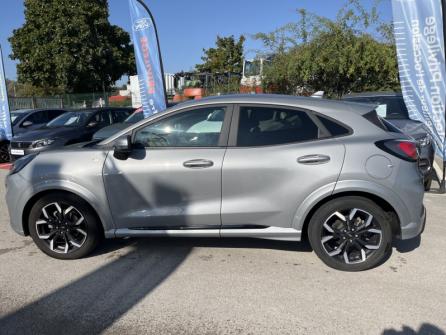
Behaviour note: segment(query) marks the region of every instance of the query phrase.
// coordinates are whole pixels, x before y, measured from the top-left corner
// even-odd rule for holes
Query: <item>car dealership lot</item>
[[[390,259],[379,268],[360,273],[342,273],[326,267],[309,248],[307,244],[256,240],[178,239],[138,239],[107,241],[89,258],[73,261],[60,261],[47,257],[33,245],[30,238],[21,238],[10,229],[4,200],[4,171],[0,171],[0,319],[0,334],[43,333],[127,333],[216,334],[221,333],[242,334],[303,333],[334,334],[404,334],[403,329],[429,334],[442,334],[446,329],[446,261],[444,255],[446,248],[446,196],[428,194],[425,201],[428,211],[428,221],[423,238],[396,244]]]

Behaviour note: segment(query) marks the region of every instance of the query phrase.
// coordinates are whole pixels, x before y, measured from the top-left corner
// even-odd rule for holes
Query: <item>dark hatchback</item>
[[[67,112],[61,115],[44,126],[38,129],[13,137],[10,144],[10,152],[12,159],[17,159],[29,154],[57,148],[78,143],[90,141],[94,133],[103,128],[113,124],[123,122],[127,117],[133,113],[134,108],[92,108]]]
[[[44,109],[28,109],[16,110],[11,112],[11,122],[13,133],[13,135],[19,135],[39,128],[43,126],[49,122],[62,114],[67,112],[67,110],[54,108],[46,108]],[[9,141],[5,138],[0,138],[0,163],[6,162],[10,160],[9,153]]]
[[[404,101],[402,94],[393,92],[389,93],[376,93],[363,93],[344,96],[342,100],[353,102],[372,104],[376,105],[376,111],[378,115],[385,119],[404,133],[415,139],[418,143],[420,154],[420,164],[423,170],[432,170],[425,177],[425,189],[429,191],[433,178],[433,173],[432,168],[435,155],[435,145],[430,134],[430,131],[424,123],[411,119]]]

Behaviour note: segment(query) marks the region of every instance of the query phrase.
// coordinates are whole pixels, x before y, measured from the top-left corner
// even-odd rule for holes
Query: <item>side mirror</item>
[[[116,159],[123,160],[127,160],[132,151],[131,136],[127,135],[125,135],[116,139],[113,146],[114,150],[114,156]]]
[[[33,122],[31,121],[24,121],[22,125],[22,127],[26,128],[32,126],[33,124]]]
[[[97,126],[98,124],[98,122],[96,121],[90,121],[87,126],[87,128],[93,128]]]

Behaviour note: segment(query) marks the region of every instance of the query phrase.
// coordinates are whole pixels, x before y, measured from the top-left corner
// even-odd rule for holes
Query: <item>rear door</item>
[[[224,160],[222,176],[222,228],[250,228],[273,227],[290,228],[298,206],[312,193],[324,186],[334,187],[342,167],[344,156],[344,146],[333,139],[328,129],[315,114],[303,110],[263,105],[241,105],[235,110],[231,130],[229,145]],[[327,125],[335,123],[327,119]],[[342,128],[345,134],[349,129]]]

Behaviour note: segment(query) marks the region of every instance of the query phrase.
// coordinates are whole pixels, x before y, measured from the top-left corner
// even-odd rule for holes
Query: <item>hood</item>
[[[418,139],[425,136],[430,133],[429,129],[422,122],[413,120],[405,119],[386,119],[387,121],[391,123],[402,131],[403,133],[408,135],[416,139]]]
[[[93,140],[103,140],[130,126],[130,124],[121,123],[117,123],[106,127],[96,132],[93,136]]]
[[[62,138],[68,140],[79,135],[80,129],[76,127],[59,127],[57,128],[41,128],[37,130],[30,131],[16,136],[11,140],[14,142],[30,142],[43,139],[49,139]]]

